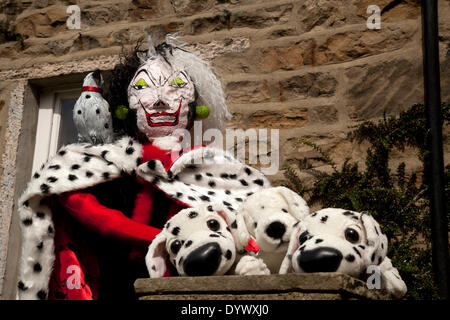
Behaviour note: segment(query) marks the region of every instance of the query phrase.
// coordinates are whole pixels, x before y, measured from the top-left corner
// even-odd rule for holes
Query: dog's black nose
[[[278,221],[277,221],[270,223],[266,230],[267,235],[272,238],[276,239],[280,239],[285,234],[286,230],[286,226],[282,223]]]
[[[218,268],[221,261],[221,257],[222,253],[220,247],[217,243],[208,243],[201,246],[190,253],[186,258],[183,264],[183,268],[185,273],[189,276],[208,276],[213,274]]]
[[[343,256],[341,252],[333,248],[327,247],[321,247],[311,250],[304,251],[300,255],[298,259],[298,263],[303,270],[308,273],[313,272],[333,272],[337,270],[343,258]]]

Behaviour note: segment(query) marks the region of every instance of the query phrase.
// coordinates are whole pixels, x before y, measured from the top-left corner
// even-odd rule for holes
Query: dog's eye
[[[170,246],[170,249],[173,254],[177,254],[178,253],[180,249],[182,244],[181,243],[179,240],[175,240],[175,242],[174,240]]]
[[[220,224],[217,220],[213,219],[211,219],[207,221],[207,225],[210,230],[214,231],[218,231],[220,228]]]
[[[347,240],[352,243],[357,243],[359,240],[359,235],[357,231],[351,228],[347,228],[345,231],[345,236],[346,240]]]
[[[299,244],[302,245],[307,239],[308,241],[308,235],[309,235],[308,231],[304,231],[304,232],[300,234],[299,239]]]

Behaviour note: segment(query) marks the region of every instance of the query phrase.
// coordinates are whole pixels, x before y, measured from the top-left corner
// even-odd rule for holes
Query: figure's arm
[[[141,245],[148,245],[156,236],[162,230],[134,221],[127,217],[120,211],[106,207],[99,203],[95,196],[89,193],[75,192],[63,193],[59,198],[60,203],[69,213],[73,217],[89,229],[109,238],[114,238]]]

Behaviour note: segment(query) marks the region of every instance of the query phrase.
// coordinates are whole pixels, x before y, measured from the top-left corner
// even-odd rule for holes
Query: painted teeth
[[[151,116],[149,117],[152,122],[152,123],[169,122],[175,122],[176,120],[176,116],[165,116],[151,117]]]

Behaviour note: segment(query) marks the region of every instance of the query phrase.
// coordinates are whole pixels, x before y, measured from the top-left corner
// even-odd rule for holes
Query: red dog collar
[[[256,253],[257,254],[260,250],[260,249],[258,245],[255,240],[251,237],[248,243],[244,248],[245,250]]]
[[[82,88],[82,92],[88,91],[92,91],[102,93],[102,89],[97,87],[91,86],[83,86]]]

